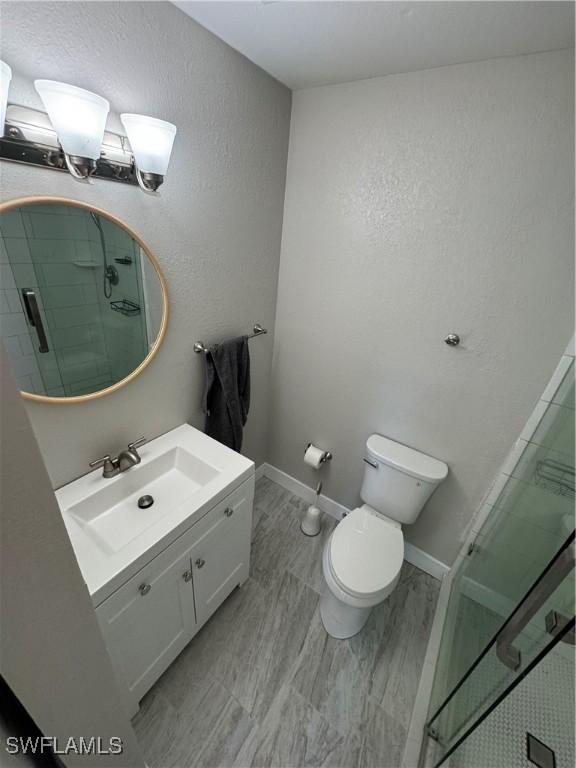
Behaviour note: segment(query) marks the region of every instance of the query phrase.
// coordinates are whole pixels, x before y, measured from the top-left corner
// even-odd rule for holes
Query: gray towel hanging
[[[205,426],[205,433],[227,446],[239,452],[242,446],[243,428],[246,422],[250,403],[250,364],[248,336],[242,336],[209,346],[205,355],[205,385],[203,403],[203,408],[206,415]]]

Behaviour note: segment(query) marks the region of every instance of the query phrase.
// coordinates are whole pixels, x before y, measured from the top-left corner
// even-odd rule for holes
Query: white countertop
[[[71,542],[94,605],[98,605],[187,529],[243,482],[255,474],[254,463],[189,425],[182,425],[142,446],[139,451],[142,460],[140,464],[112,478],[104,479],[100,468],[59,489],[56,495]],[[184,499],[179,498],[177,504],[142,531],[115,551],[100,545],[71,511],[75,505],[88,502],[93,494],[105,491],[116,496],[133,495],[140,479],[146,477],[146,467],[163,454],[180,447],[200,460],[216,472],[215,476],[203,485],[194,489],[190,496]],[[146,483],[141,488],[142,493],[146,493]]]

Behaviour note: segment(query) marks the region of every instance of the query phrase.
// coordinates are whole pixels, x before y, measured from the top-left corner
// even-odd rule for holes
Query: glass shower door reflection
[[[488,732],[489,716],[551,650],[559,657],[573,652],[574,634],[574,442],[574,361],[565,358],[565,373],[555,393],[541,402],[542,415],[534,434],[526,441],[521,455],[488,513],[472,545],[453,576],[434,681],[428,732],[437,742],[435,761],[438,766],[451,754],[458,766],[457,754],[463,755],[463,744],[481,723],[484,732]],[[481,743],[487,750],[483,755],[474,754],[466,747],[466,765],[500,767],[507,763],[494,764],[494,750],[488,756],[490,741],[497,742],[497,729]],[[567,696],[572,696],[573,674],[566,677]],[[574,765],[573,758],[564,765]]]
[[[142,248],[129,231],[102,213],[80,206],[48,201],[26,205],[4,212],[0,217],[0,295],[1,335],[8,350],[20,389],[26,393],[56,398],[84,396],[102,391],[124,380],[143,363],[159,333],[164,307],[162,288],[155,268]]]
[[[511,615],[429,721],[429,732],[439,743],[442,749],[440,765],[500,703],[508,694],[557,644],[574,645],[575,584],[574,569],[576,559],[575,536],[573,531],[564,544]]]

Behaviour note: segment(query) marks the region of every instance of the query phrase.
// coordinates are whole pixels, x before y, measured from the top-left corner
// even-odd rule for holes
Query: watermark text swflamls
[[[112,737],[105,739],[98,737],[70,737],[63,741],[55,737],[47,736],[21,737],[11,736],[6,738],[6,751],[10,754],[37,754],[50,753],[58,755],[67,755],[71,754],[84,755],[118,755],[123,753],[123,743],[121,737]]]

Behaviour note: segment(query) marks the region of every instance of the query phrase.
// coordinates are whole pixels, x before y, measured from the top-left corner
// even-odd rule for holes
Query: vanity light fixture
[[[12,71],[8,64],[0,60],[0,134],[3,135],[5,122],[9,88],[12,75]]]
[[[151,117],[137,114],[121,114],[121,120],[127,133],[128,139],[134,155],[136,176],[139,186],[146,191],[155,192],[163,182],[168,166],[177,129],[175,125],[168,122]]]
[[[159,119],[137,114],[122,114],[121,119],[128,136],[104,130],[110,106],[106,99],[96,94],[73,85],[51,80],[36,80],[34,84],[46,111],[39,110],[8,103],[8,90],[12,74],[9,66],[0,60],[0,159],[68,172],[76,179],[85,180],[91,176],[139,186],[147,192],[154,193],[163,182],[168,166],[177,129],[175,125]]]
[[[109,101],[89,91],[72,85],[50,80],[36,80],[34,84],[43,102],[63,150],[67,168],[75,178],[85,179],[96,171],[96,161],[100,156],[106,121],[109,110]]]

